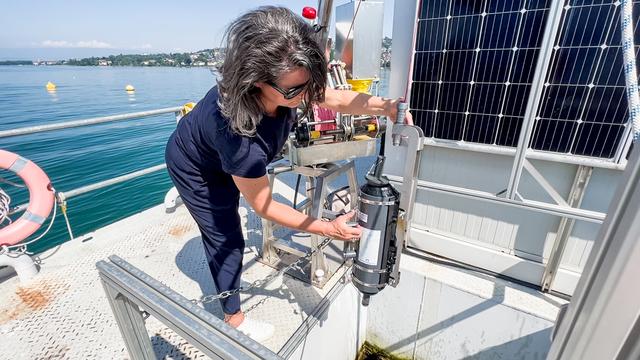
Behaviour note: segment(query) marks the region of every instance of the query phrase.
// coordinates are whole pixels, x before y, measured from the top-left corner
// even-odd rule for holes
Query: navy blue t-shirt
[[[216,205],[237,201],[239,192],[230,175],[248,178],[257,178],[266,175],[266,167],[282,149],[295,119],[296,110],[289,108],[278,108],[276,117],[264,116],[257,128],[254,136],[243,136],[233,132],[227,119],[221,114],[218,104],[218,91],[217,86],[211,89],[202,100],[198,102],[194,109],[180,120],[167,145],[166,155],[168,168],[171,175],[179,189],[197,191],[199,187],[207,187],[213,194],[207,194]]]

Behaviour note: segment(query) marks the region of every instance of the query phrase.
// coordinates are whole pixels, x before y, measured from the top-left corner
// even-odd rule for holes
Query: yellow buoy
[[[135,90],[135,89],[132,85],[128,84],[127,86],[126,84],[125,90],[128,92],[134,92]]]
[[[55,91],[56,89],[56,85],[53,83],[49,81],[46,85],[46,89],[49,91]]]
[[[189,102],[189,103],[184,104],[181,110],[180,111],[180,116],[182,117],[189,113],[194,107],[197,104],[193,102]]]

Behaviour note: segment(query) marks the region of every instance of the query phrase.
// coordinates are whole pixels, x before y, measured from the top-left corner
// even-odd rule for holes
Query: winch
[[[380,122],[379,118],[374,116],[360,116],[344,115],[334,120],[323,120],[307,122],[302,122],[296,126],[294,132],[296,145],[300,147],[305,147],[314,144],[321,144],[352,141],[357,136],[363,135],[375,138],[386,130],[386,126]]]
[[[381,121],[380,117],[364,115],[358,116],[336,113],[330,110],[315,107],[313,119],[305,119],[296,125],[291,138],[293,141],[293,146],[297,148],[303,148],[313,145],[347,142],[357,139],[358,136],[366,136],[370,138],[376,138],[385,132],[386,128],[385,122]],[[352,87],[347,83],[344,67],[344,63],[334,61],[329,64],[328,78],[330,87],[337,89],[349,89]]]
[[[388,284],[397,284],[398,279],[391,278],[394,272],[398,252],[402,250],[397,242],[396,233],[396,228],[400,210],[400,193],[390,184],[388,179],[382,175],[384,163],[384,156],[379,156],[371,171],[365,177],[366,183],[360,187],[359,194],[358,225],[362,228],[362,232],[354,264],[352,268],[352,280],[355,286],[363,295],[362,304],[367,307],[371,295],[378,293]]]

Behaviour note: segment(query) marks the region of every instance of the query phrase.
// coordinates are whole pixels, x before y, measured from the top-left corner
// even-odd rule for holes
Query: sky
[[[0,6],[0,60],[52,60],[116,54],[176,52],[187,52],[220,46],[224,31],[229,22],[249,9],[265,5],[279,5],[287,7],[299,14],[304,6],[318,7],[316,0],[207,0],[188,1],[112,0],[101,1],[79,0],[20,0],[16,1],[4,1]],[[385,15],[383,35],[391,37],[393,5],[393,0],[385,0]],[[347,0],[334,0],[334,6],[350,2]]]

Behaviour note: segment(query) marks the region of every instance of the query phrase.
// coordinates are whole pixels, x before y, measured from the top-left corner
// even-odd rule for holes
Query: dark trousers
[[[195,220],[201,233],[205,252],[209,267],[218,292],[239,288],[241,275],[243,255],[245,245],[238,212],[239,196],[223,201],[219,199],[226,198],[228,194],[221,194],[219,189],[204,180],[197,171],[185,171],[181,163],[184,159],[176,158],[181,156],[172,145],[170,139],[165,156],[168,172],[186,207]],[[236,294],[220,300],[225,314],[233,314],[240,311],[240,296]]]

